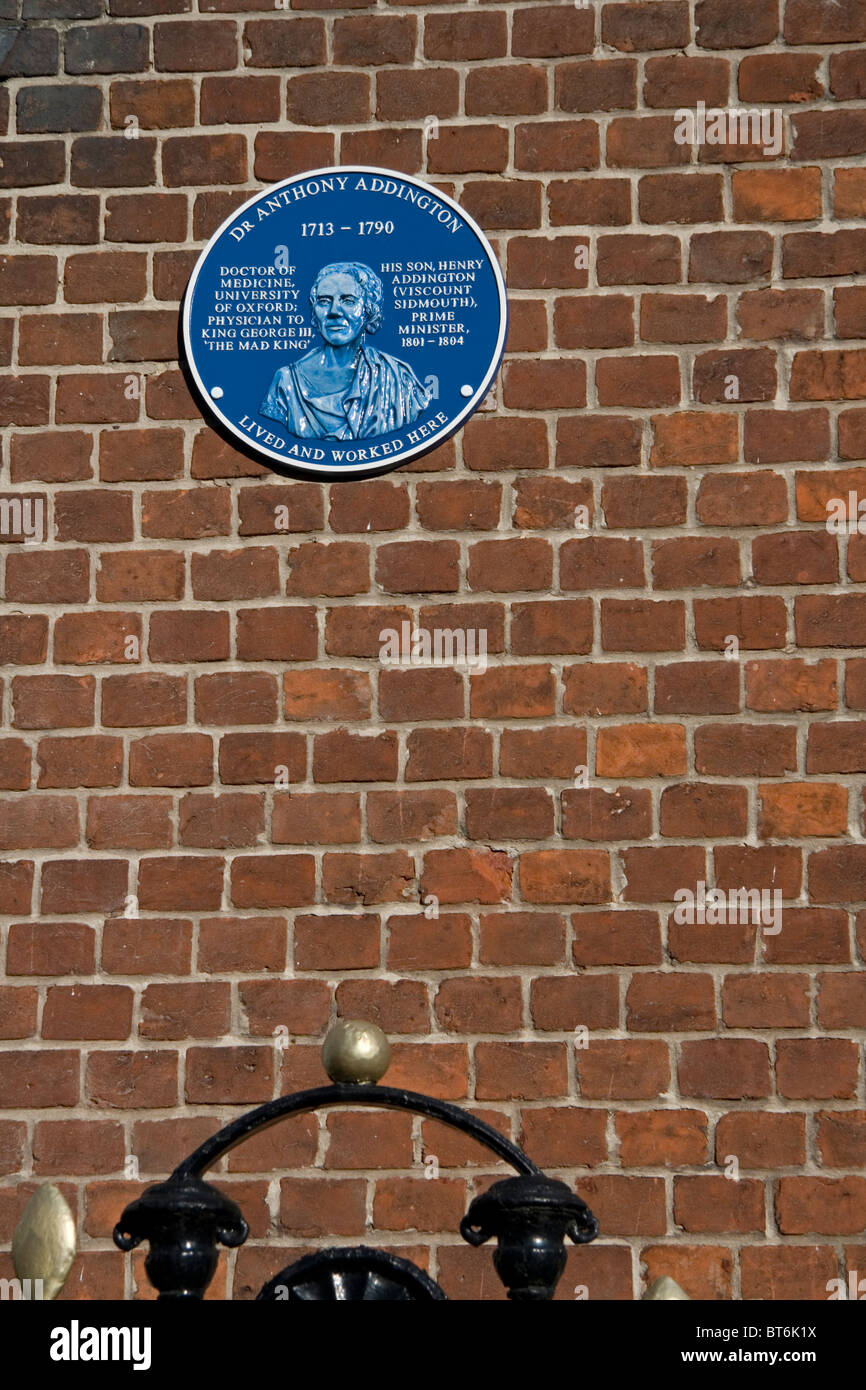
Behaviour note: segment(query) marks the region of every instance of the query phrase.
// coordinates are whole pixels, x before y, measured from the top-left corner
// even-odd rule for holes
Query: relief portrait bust
[[[276,372],[258,413],[281,423],[291,435],[303,438],[361,439],[382,435],[414,422],[431,402],[431,396],[407,363],[366,343],[366,337],[376,332],[383,320],[383,285],[376,273],[363,263],[337,262],[320,268],[309,291],[313,323],[322,344]]]

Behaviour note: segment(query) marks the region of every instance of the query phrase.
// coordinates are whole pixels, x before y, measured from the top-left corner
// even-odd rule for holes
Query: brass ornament
[[[670,1300],[691,1301],[690,1297],[674,1279],[669,1276],[662,1276],[652,1282],[642,1296],[641,1301],[666,1301]]]
[[[42,1287],[39,1293],[31,1292],[31,1296],[48,1300],[56,1298],[63,1286],[75,1257],[77,1245],[75,1219],[67,1202],[57,1187],[50,1183],[43,1183],[25,1205],[13,1235],[11,1253],[16,1275],[22,1282],[29,1281],[29,1290]]]
[[[340,1019],[329,1030],[322,1048],[322,1062],[331,1080],[336,1083],[369,1084],[378,1082],[388,1068],[391,1050],[387,1037],[377,1025],[365,1021]]]

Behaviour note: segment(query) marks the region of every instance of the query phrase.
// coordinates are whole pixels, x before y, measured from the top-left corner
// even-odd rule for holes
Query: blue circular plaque
[[[222,224],[198,259],[187,289],[183,314],[184,347],[189,374],[211,417],[248,453],[280,473],[339,478],[380,474],[424,455],[457,431],[478,407],[492,384],[504,350],[508,306],[501,272],[487,239],[472,218],[448,196],[412,177],[373,167],[344,166],[315,170],[290,178],[256,195]]]

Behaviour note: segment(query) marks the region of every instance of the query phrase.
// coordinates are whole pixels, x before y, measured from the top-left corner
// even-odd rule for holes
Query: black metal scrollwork
[[[419,1093],[385,1086],[342,1082],[283,1096],[239,1117],[202,1144],[179,1165],[165,1182],[155,1185],[127,1207],[114,1230],[114,1240],[121,1250],[131,1250],[146,1238],[151,1246],[144,1266],[160,1298],[202,1298],[217,1266],[218,1245],[239,1246],[249,1232],[238,1205],[203,1179],[202,1173],[234,1146],[287,1116],[339,1105],[364,1106],[405,1110],[439,1121],[475,1139],[513,1167],[519,1176],[499,1181],[473,1200],[459,1230],[470,1245],[479,1246],[494,1235],[498,1241],[493,1263],[512,1300],[551,1300],[565,1263],[565,1236],[577,1244],[592,1241],[599,1231],[595,1216],[566,1184],[546,1177],[519,1147],[473,1115],[446,1102]],[[259,1299],[296,1301],[444,1299],[446,1294],[420,1269],[398,1256],[361,1247],[317,1251],[283,1270],[258,1295]]]

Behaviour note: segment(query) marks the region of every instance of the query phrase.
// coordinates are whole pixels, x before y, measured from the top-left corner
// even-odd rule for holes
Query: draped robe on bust
[[[304,382],[296,363],[277,369],[259,413],[280,422],[290,434],[303,438],[363,439],[386,434],[414,422],[431,402],[431,396],[406,363],[365,343],[360,351],[354,377],[346,392],[315,395]]]

